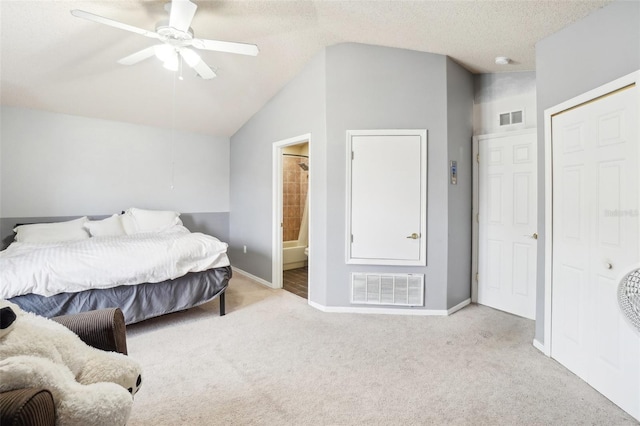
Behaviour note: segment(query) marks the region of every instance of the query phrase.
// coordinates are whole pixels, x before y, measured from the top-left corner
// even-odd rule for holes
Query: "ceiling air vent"
[[[402,306],[424,306],[424,275],[420,274],[385,274],[363,273],[352,273],[352,282],[351,303],[356,304],[391,305]]]
[[[521,124],[525,123],[524,122],[524,110],[515,111],[504,113],[499,114],[499,125],[502,126]]]

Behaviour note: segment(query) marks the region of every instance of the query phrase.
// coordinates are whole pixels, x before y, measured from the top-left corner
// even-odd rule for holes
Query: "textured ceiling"
[[[258,44],[261,53],[256,57],[204,51],[201,56],[219,74],[214,80],[203,80],[187,72],[181,82],[154,57],[132,66],[118,65],[118,59],[154,44],[156,40],[74,17],[70,13],[70,9],[79,9],[153,31],[157,22],[167,18],[163,2],[143,0],[80,1],[48,0],[0,0],[0,100],[3,105],[19,106],[77,115],[170,128],[221,136],[231,136],[303,67],[323,47],[343,42],[354,42],[403,48],[447,55],[474,73],[535,70],[535,43],[606,4],[612,0],[576,1],[338,1],[219,1],[192,0],[199,6],[192,24],[196,37]],[[493,58],[502,55],[512,58],[513,64],[498,67]]]

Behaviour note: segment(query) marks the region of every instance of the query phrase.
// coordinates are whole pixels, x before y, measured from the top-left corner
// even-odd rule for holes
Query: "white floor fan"
[[[169,13],[169,20],[158,22],[155,31],[149,31],[84,11],[75,9],[70,12],[74,16],[135,33],[147,37],[158,40],[162,43],[141,50],[119,60],[118,63],[125,65],[132,65],[154,56],[163,61],[165,68],[177,71],[182,58],[202,79],[210,79],[216,76],[215,72],[203,61],[198,53],[191,48],[206,50],[256,56],[259,51],[257,45],[251,44],[194,38],[194,33],[190,26],[196,11],[197,5],[188,0],[174,0],[164,7]]]

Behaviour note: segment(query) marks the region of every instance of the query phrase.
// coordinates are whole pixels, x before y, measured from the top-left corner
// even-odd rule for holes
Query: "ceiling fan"
[[[156,26],[155,31],[150,31],[77,9],[71,10],[71,14],[74,16],[128,31],[161,41],[162,43],[144,49],[118,60],[118,63],[125,65],[132,65],[154,56],[163,61],[164,67],[170,70],[177,71],[181,63],[181,59],[194,69],[198,75],[204,79],[210,79],[216,76],[215,72],[203,61],[198,53],[191,48],[255,56],[259,53],[258,46],[252,44],[195,38],[194,33],[190,26],[196,11],[197,5],[188,0],[173,0],[165,5],[165,9],[169,14],[169,21],[160,21]]]

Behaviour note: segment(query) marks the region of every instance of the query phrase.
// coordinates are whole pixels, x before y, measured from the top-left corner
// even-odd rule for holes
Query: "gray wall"
[[[444,309],[447,297],[447,160],[447,136],[446,56],[414,51],[348,43],[327,48],[327,160],[332,172],[328,177],[328,231],[329,262],[327,303],[331,306],[350,306],[350,272],[381,272],[420,273],[425,275],[425,308]],[[346,131],[350,129],[428,129],[427,224],[427,267],[349,265],[345,264],[346,188]]]
[[[310,298],[324,305],[326,276],[326,176],[327,170],[325,158],[325,54],[323,50],[314,57],[306,67],[240,129],[231,139],[231,187],[230,246],[229,255],[233,265],[267,281],[272,281],[272,146],[276,142],[311,132],[312,139],[309,148],[309,189],[310,195],[309,216],[315,229],[310,229],[310,250],[312,257],[309,263]],[[242,252],[246,244],[248,253]]]
[[[310,300],[324,306],[338,307],[350,305],[350,273],[383,271],[424,273],[426,282],[426,309],[446,309],[470,296],[470,256],[471,166],[469,156],[473,99],[472,76],[444,56],[414,51],[349,43],[330,47],[320,54],[264,108],[251,119],[231,139],[231,183],[230,254],[233,265],[271,282],[272,160],[272,143],[311,131],[310,160]],[[428,129],[428,180],[427,267],[408,267],[349,265],[345,264],[346,182],[346,129],[385,129],[389,128]],[[460,211],[449,217],[448,161],[450,156],[449,130],[456,139],[451,149],[468,170],[461,170],[462,184],[451,191],[451,206]],[[450,237],[454,242],[456,261],[465,266],[449,278],[448,246]],[[447,97],[447,79],[451,80],[452,95]],[[465,103],[461,108],[453,105],[457,102]],[[448,112],[452,114],[452,123],[447,120]],[[243,245],[247,246],[247,254],[242,253]],[[451,293],[447,291],[449,283],[453,285]]]
[[[478,104],[490,102],[514,96],[517,96],[530,91],[535,91],[536,85],[535,72],[531,71],[529,72],[510,72],[496,73],[476,74],[473,76],[474,80],[474,103]]]
[[[199,232],[214,236],[225,243],[229,241],[229,218],[230,214],[227,212],[195,212],[193,213],[187,212],[185,213],[181,213],[180,218],[185,226],[192,232]]]
[[[88,215],[96,217],[110,215],[131,207],[178,211],[184,214],[193,213],[192,226],[204,230],[215,230],[221,239],[228,238],[229,190],[229,139],[144,126],[22,108],[2,106],[1,110],[2,126],[0,130],[0,199],[2,206],[0,213],[0,234],[9,236],[16,220],[46,218],[62,220],[66,217]]]
[[[501,73],[479,74],[474,75],[474,135],[482,135],[521,130],[527,128],[533,128],[537,126],[536,92],[536,79],[535,72],[499,72]],[[501,126],[499,120],[500,114],[518,110],[524,111],[524,123]]]
[[[447,107],[448,159],[457,161],[458,169],[457,185],[448,184],[448,263],[447,308],[453,307],[470,297],[471,276],[472,208],[472,143],[471,136],[473,132],[473,101],[472,97],[474,86],[472,75],[448,57],[446,64],[447,77]]]
[[[539,160],[538,177],[538,232],[540,236],[538,240],[538,278],[535,340],[546,344],[544,332],[545,264],[544,260],[545,232],[545,178],[544,110],[620,77],[640,69],[640,2],[632,1],[617,1],[591,14],[584,19],[539,42],[536,46],[536,64],[538,119],[538,156]]]

